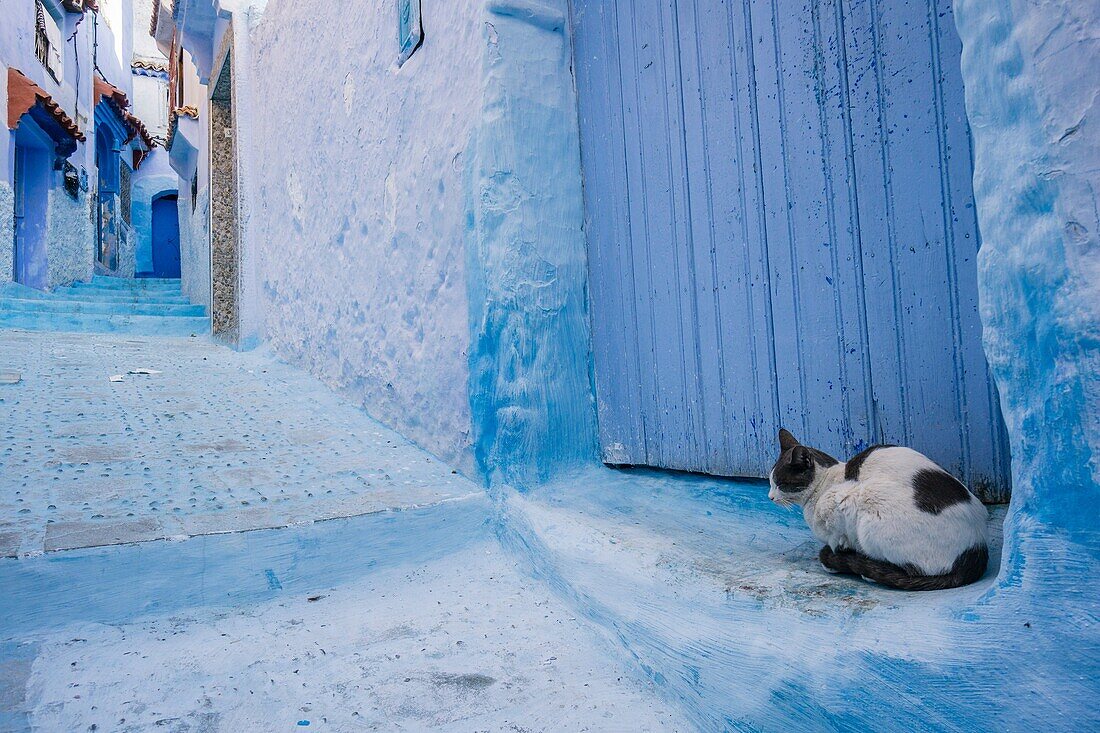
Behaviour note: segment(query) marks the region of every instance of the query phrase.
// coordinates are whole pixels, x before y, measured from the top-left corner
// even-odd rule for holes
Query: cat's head
[[[770,486],[769,499],[782,506],[804,503],[807,492],[821,469],[838,464],[837,460],[819,450],[803,445],[787,430],[780,429],[778,437],[780,449],[780,454],[769,475]]]

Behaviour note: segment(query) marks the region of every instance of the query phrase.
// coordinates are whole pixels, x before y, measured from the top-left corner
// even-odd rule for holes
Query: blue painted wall
[[[603,459],[611,463],[645,464],[733,475],[764,475],[773,462],[775,431],[783,425],[826,451],[846,458],[874,441],[912,445],[970,482],[987,499],[1005,499],[1009,486],[1007,441],[980,342],[975,262],[979,239],[970,180],[970,144],[958,67],[960,47],[948,4],[815,1],[759,3],[704,0],[649,6],[577,0],[573,15],[586,203],[594,354]]]
[[[310,371],[375,417],[466,473],[475,472],[471,448],[467,358],[469,331],[465,273],[466,172],[473,127],[477,124],[482,41],[479,2],[424,0],[426,44],[397,70],[396,13],[393,3],[365,6],[360,32],[348,33],[347,13],[341,6],[272,1],[251,34],[255,73],[252,88],[237,87],[237,98],[252,97],[256,153],[241,149],[242,158],[251,156],[260,186],[241,189],[256,232],[255,253],[265,338],[280,355]],[[330,55],[309,52],[319,43],[334,50]]]
[[[497,0],[488,3],[485,16],[481,116],[471,157],[467,236],[467,282],[470,314],[469,387],[474,453],[481,475],[490,481],[526,488],[567,467],[592,460],[595,454],[595,415],[589,371],[589,334],[586,313],[586,262],[576,103],[568,72],[571,52],[564,1],[533,3]]]
[[[1100,279],[1096,270],[1100,246],[1100,114],[1094,100],[1100,98],[1100,45],[1095,42],[1100,23],[1100,4],[1061,0],[1040,7],[1016,0],[959,0],[958,11],[967,112],[974,132],[974,184],[984,244],[979,259],[979,283],[985,348],[999,386],[1012,449],[1013,497],[1005,528],[1006,563],[1001,580],[1006,588],[1061,608],[1080,596],[1090,607],[1088,618],[1095,618],[1100,559],[1100,525],[1096,506],[1100,500]],[[1081,675],[1095,681],[1100,668],[1096,623],[1078,621],[1084,614],[1068,622],[1091,633],[1090,664]]]
[[[336,6],[273,1],[250,32],[256,72],[250,86],[235,75],[236,100],[251,99],[256,147],[240,151],[254,166],[257,185],[240,189],[255,235],[255,259],[265,337],[279,354],[311,371],[376,417],[472,477],[525,485],[595,455],[595,419],[590,377],[585,288],[586,271],[578,134],[565,1],[423,0],[425,44],[398,68],[393,4],[371,5],[361,33],[347,33],[347,12]],[[318,42],[337,50],[333,56],[310,54]]]

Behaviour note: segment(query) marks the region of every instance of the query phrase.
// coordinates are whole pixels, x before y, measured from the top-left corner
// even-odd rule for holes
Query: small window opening
[[[36,0],[35,7],[36,14],[35,29],[35,48],[36,56],[47,70],[54,81],[60,83],[62,76],[63,50],[63,35],[61,29],[61,18],[54,14],[54,9],[45,5],[41,0]]]

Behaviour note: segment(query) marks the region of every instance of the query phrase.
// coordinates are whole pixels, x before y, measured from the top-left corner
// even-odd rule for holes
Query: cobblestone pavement
[[[16,384],[0,383],[0,556],[282,526],[336,517],[435,504],[480,492],[480,488],[340,398],[318,381],[262,352],[238,353],[202,338],[167,338],[0,330],[0,372],[20,374]]]

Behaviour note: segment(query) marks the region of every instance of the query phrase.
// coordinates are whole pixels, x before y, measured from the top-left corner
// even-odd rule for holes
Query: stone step
[[[71,313],[53,313],[37,311],[22,311],[9,309],[0,301],[0,328],[14,328],[39,331],[59,331],[97,333],[118,333],[148,336],[204,336],[210,333],[210,320],[204,317]]]
[[[46,296],[68,300],[77,300],[87,302],[149,303],[189,305],[189,301],[185,296],[179,293],[135,292],[128,292],[124,290],[97,290],[93,288],[68,286],[57,288]]]
[[[95,300],[79,300],[55,298],[32,298],[4,297],[0,296],[0,306],[11,311],[61,313],[75,313],[103,315],[140,315],[174,317],[202,317],[206,315],[204,306],[191,304],[134,302],[118,302]]]
[[[66,287],[77,290],[95,293],[109,294],[142,295],[162,295],[183,294],[178,284],[172,286],[160,285],[151,287],[139,286],[105,286],[94,283],[78,282]]]
[[[178,279],[156,278],[122,278],[106,276],[94,276],[90,283],[76,283],[81,285],[97,287],[108,289],[172,289],[179,290],[182,282]]]

